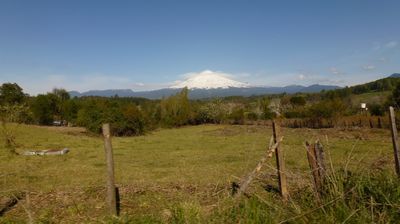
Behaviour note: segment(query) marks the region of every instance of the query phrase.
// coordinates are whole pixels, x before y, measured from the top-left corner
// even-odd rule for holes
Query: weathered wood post
[[[116,191],[114,175],[113,151],[111,141],[111,136],[110,125],[108,124],[103,124],[102,128],[104,139],[104,145],[106,158],[107,168],[107,207],[108,205],[110,215],[117,215]]]
[[[326,173],[325,162],[323,148],[319,141],[318,141],[314,144],[310,144],[306,141],[307,156],[309,164],[313,178],[313,184],[315,192],[319,200],[324,190],[324,186]]]
[[[275,151],[277,168],[278,173],[278,177],[280,193],[284,200],[288,200],[287,180],[286,179],[285,166],[282,148],[280,147],[276,147]],[[275,121],[272,122],[273,132],[273,140],[274,144],[278,143],[278,133],[277,126]]]
[[[314,147],[316,158],[318,166],[318,172],[320,177],[322,181],[323,182],[324,182],[326,174],[325,158],[325,154],[324,153],[322,144],[318,141],[316,141]]]
[[[396,124],[395,114],[394,109],[391,105],[389,108],[389,113],[391,132],[392,140],[394,152],[395,168],[398,177],[400,177],[400,172],[399,155],[399,151],[398,134]]]
[[[318,166],[316,158],[315,147],[315,145],[314,144],[310,144],[307,142],[306,141],[307,157],[311,171],[313,178],[313,182],[314,190],[319,199],[320,195],[319,194],[319,190],[321,187],[322,182],[319,176],[318,170]]]

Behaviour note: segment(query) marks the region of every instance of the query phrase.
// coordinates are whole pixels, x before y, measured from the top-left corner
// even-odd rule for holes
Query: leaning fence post
[[[103,124],[102,128],[104,139],[104,145],[106,158],[107,166],[107,205],[109,209],[109,213],[112,215],[117,215],[117,211],[116,192],[114,176],[114,169],[113,154],[112,149],[111,138],[110,125],[108,124]]]
[[[278,173],[278,177],[280,193],[284,200],[287,200],[288,198],[288,194],[286,176],[284,159],[282,149],[283,148],[277,147],[275,151],[277,168]],[[278,139],[278,137],[276,123],[275,121],[272,122],[273,132],[273,139],[275,145],[279,140]]]
[[[399,154],[399,150],[398,135],[397,131],[395,115],[394,109],[391,105],[389,108],[389,114],[391,131],[393,147],[394,151],[395,169],[398,176],[400,177],[400,173]]]

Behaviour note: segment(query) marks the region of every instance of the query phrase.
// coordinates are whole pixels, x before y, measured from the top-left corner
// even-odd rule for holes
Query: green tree
[[[369,110],[371,115],[376,116],[383,116],[385,113],[383,106],[379,104],[371,104],[371,106],[370,104],[368,108]]]
[[[3,83],[0,87],[0,104],[4,105],[5,104],[19,104],[23,102],[26,96],[23,92],[23,90],[18,84],[14,83]]]
[[[306,102],[305,98],[302,96],[294,96],[290,98],[290,102],[293,107],[304,106],[305,106]]]
[[[188,90],[189,89],[185,88],[180,92],[175,95],[161,100],[160,105],[160,118],[163,125],[170,126],[179,126],[183,125],[188,124],[191,118],[191,108],[190,103],[188,97]]]
[[[397,106],[400,106],[400,83],[398,84],[397,84],[396,88],[393,90],[392,95],[393,96],[392,99]]]
[[[36,97],[31,106],[31,109],[33,113],[34,118],[37,123],[41,125],[48,125],[52,124],[53,120],[53,103],[51,97],[52,96],[46,95],[41,94]]]
[[[342,115],[345,111],[346,107],[340,99],[336,98],[337,99],[329,100],[324,100],[312,105],[309,109],[309,117],[318,118],[337,118]]]
[[[258,103],[261,110],[261,118],[264,119],[271,119],[273,118],[275,114],[273,112],[270,108],[270,99],[266,97],[262,97],[264,98],[260,99]]]
[[[145,122],[146,124],[144,117],[138,107],[133,104],[131,104],[126,106],[123,110],[124,121],[125,127],[124,134],[129,136],[134,135],[140,135],[145,133]]]
[[[230,119],[232,120],[233,124],[244,124],[245,118],[245,116],[244,109],[240,107],[237,107],[233,109],[229,116]]]

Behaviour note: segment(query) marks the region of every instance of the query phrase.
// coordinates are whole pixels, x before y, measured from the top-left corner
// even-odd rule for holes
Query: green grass
[[[389,91],[384,91],[382,92],[375,92],[359,94],[355,94],[351,96],[352,104],[353,106],[360,107],[361,102],[362,103],[373,104],[381,104],[386,101],[389,95],[393,92]]]
[[[288,205],[282,202],[277,192],[265,190],[265,186],[270,185],[276,188],[275,162],[272,157],[263,168],[257,180],[252,183],[249,191],[250,199],[244,197],[235,202],[230,195],[231,183],[253,169],[265,151],[272,133],[270,127],[260,126],[233,126],[211,125],[193,126],[174,129],[161,129],[145,136],[113,138],[116,181],[121,193],[121,218],[111,218],[106,216],[105,197],[105,160],[102,137],[88,134],[77,128],[51,128],[21,125],[12,125],[18,152],[28,149],[70,148],[70,153],[63,156],[21,156],[11,155],[4,146],[0,145],[0,192],[3,197],[19,191],[29,192],[30,202],[23,200],[14,208],[0,218],[0,222],[26,222],[29,211],[35,222],[58,222],[62,220],[67,223],[85,222],[150,223],[274,223],[286,220],[296,223],[318,222],[322,220],[332,223],[341,221],[352,222],[393,221],[393,208],[400,208],[393,200],[399,200],[400,188],[393,172],[393,161],[390,134],[387,130],[363,130],[345,131],[334,129],[315,130],[307,129],[284,129],[280,131],[284,138],[282,147],[284,151],[291,199]],[[319,205],[315,204],[311,188],[311,181],[304,145],[305,140],[312,141],[320,139],[325,147],[328,163],[333,170],[332,190],[324,203],[348,193],[343,185],[350,185],[358,191],[351,193],[351,200],[346,197],[314,211]],[[367,199],[387,205],[385,209],[376,204],[376,210],[371,213],[368,206],[363,205]],[[353,205],[358,199],[363,207],[359,210]]]

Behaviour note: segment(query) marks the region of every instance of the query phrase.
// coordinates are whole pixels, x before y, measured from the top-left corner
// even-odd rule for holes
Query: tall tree
[[[18,84],[14,83],[3,83],[0,87],[0,104],[18,104],[23,102],[25,98],[25,93],[24,95],[23,90]]]

